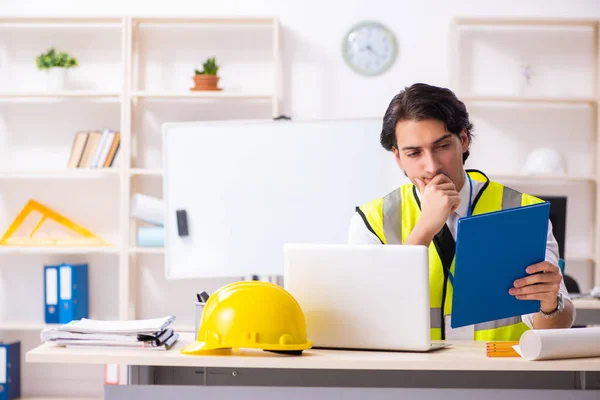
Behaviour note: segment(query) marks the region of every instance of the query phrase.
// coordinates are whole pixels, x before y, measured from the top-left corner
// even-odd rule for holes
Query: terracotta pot
[[[197,74],[199,75],[194,75],[193,80],[194,78],[195,87],[190,90],[222,90],[217,87],[218,82],[220,78],[215,75],[211,75]]]

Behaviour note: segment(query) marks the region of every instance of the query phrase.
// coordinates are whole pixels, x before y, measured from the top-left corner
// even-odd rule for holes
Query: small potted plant
[[[50,48],[47,52],[41,54],[36,58],[36,62],[38,69],[47,73],[47,89],[51,91],[57,91],[64,90],[68,69],[79,66],[77,59],[65,52],[57,52],[54,48]]]
[[[217,87],[217,85],[220,78],[217,74],[219,69],[219,65],[217,65],[215,57],[207,59],[203,64],[203,70],[201,71],[195,68],[195,74],[193,78],[195,85],[191,90],[220,90],[222,89]]]

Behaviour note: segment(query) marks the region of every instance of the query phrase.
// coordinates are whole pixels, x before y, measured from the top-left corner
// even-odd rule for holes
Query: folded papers
[[[158,350],[168,350],[178,341],[179,335],[170,326],[175,319],[174,315],[162,318],[139,320],[117,321],[107,321],[86,319],[76,320],[56,328],[44,329],[40,335],[41,341],[59,346],[127,348],[144,348]]]

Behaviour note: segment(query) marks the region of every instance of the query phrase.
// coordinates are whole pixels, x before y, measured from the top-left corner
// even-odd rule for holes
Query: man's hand
[[[527,267],[526,272],[531,275],[526,277],[519,279],[514,282],[514,287],[509,290],[510,294],[521,300],[540,300],[541,310],[547,313],[553,312],[557,307],[557,299],[562,278],[559,267],[548,262],[544,261]]]
[[[430,232],[434,235],[441,230],[450,214],[456,210],[460,203],[459,193],[457,192],[455,184],[446,175],[440,174],[434,177],[427,185],[420,178],[414,178],[418,189],[421,194],[421,216],[418,223],[425,231]]]

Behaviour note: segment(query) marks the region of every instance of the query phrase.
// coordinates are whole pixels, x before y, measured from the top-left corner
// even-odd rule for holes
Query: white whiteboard
[[[346,243],[349,222],[357,206],[388,193],[407,179],[394,161],[393,154],[384,150],[379,143],[381,119],[326,121],[237,121],[170,123],[163,125],[163,149],[165,216],[165,266],[167,279],[215,277],[240,277],[252,275],[283,275],[283,244],[289,242],[320,243]],[[179,237],[175,210],[186,210],[190,235]]]

